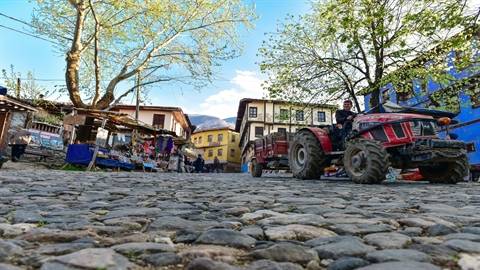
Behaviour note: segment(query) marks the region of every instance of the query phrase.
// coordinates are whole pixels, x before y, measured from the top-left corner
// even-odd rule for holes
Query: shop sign
[[[99,127],[97,130],[96,141],[96,145],[103,147],[107,146],[106,145],[108,134],[108,130],[107,130],[103,128]]]

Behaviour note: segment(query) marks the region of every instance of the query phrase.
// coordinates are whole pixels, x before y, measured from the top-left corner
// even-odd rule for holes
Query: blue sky
[[[245,97],[262,97],[263,92],[260,86],[263,78],[257,64],[259,60],[256,55],[265,33],[275,31],[278,22],[283,20],[287,14],[299,15],[308,11],[309,5],[306,0],[245,0],[249,3],[255,3],[257,14],[259,18],[255,23],[256,27],[252,30],[246,31],[241,31],[241,39],[244,44],[244,52],[240,57],[225,62],[217,71],[216,75],[219,79],[199,91],[195,90],[188,86],[157,85],[149,91],[150,104],[154,105],[175,106],[182,107],[186,113],[207,114],[223,118],[236,116],[239,99]],[[64,85],[64,74],[65,66],[64,55],[60,55],[51,44],[45,41],[31,37],[0,27],[0,69],[8,69],[11,64],[25,76],[27,71],[33,71],[38,84],[50,89],[57,85]],[[0,12],[19,19],[30,21],[33,7],[36,3],[25,0],[0,0]],[[17,29],[23,31],[28,31],[28,27],[22,24],[0,16],[0,25]],[[122,102],[127,103],[134,103],[133,97],[128,97]],[[53,81],[45,81],[45,79],[53,79]],[[65,96],[60,99],[67,100]],[[1,85],[4,80],[0,80]]]

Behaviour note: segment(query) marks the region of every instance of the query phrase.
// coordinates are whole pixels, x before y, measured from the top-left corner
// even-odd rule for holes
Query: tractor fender
[[[321,128],[315,127],[306,127],[297,131],[297,132],[302,131],[308,131],[314,134],[320,144],[321,147],[325,154],[326,153],[332,152],[333,149],[331,140],[329,136],[328,132]]]

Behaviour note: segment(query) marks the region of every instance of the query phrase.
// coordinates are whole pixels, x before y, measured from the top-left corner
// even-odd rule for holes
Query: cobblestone
[[[461,183],[457,185],[434,185],[418,183],[391,183],[379,185],[359,185],[343,181],[302,181],[290,178],[253,178],[244,174],[195,174],[74,172],[25,169],[21,171],[7,170],[0,171],[0,269],[197,269],[354,269],[360,267],[364,269],[480,269],[480,185],[476,183]]]

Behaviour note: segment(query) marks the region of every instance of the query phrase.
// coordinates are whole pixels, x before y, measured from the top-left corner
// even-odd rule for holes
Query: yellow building
[[[222,165],[224,172],[240,172],[240,162],[239,133],[235,132],[234,130],[227,127],[213,129],[196,131],[191,135],[191,139],[197,149],[199,149],[205,161],[206,166],[213,164],[214,158],[217,157]]]

